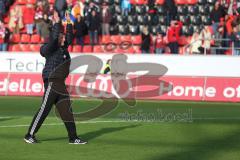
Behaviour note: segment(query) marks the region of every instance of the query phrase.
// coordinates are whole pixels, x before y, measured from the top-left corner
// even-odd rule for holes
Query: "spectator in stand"
[[[93,10],[97,13],[101,12],[100,11],[100,7],[96,4],[92,2],[91,2],[89,6],[88,12],[91,13],[88,15],[92,15],[91,14]]]
[[[151,36],[149,32],[147,27],[144,27],[142,31],[142,36],[141,34],[142,38],[141,50],[143,54],[148,53],[150,52],[151,38]]]
[[[236,20],[237,28],[237,29],[240,33],[240,16],[238,16]]]
[[[155,50],[156,54],[163,54],[164,50],[164,49],[166,46],[164,42],[163,35],[162,34],[158,32],[157,35],[156,39],[155,40]]]
[[[111,14],[110,14],[108,6],[107,7],[106,3],[103,4],[102,15],[102,34],[104,35],[108,35],[110,34],[109,30],[111,19]]]
[[[49,19],[48,18],[48,14],[45,13],[43,16],[43,18],[40,22],[40,35],[44,40],[44,42],[48,42],[49,37],[50,29],[52,25]]]
[[[69,11],[71,8],[71,11],[74,6],[74,4],[78,3],[78,1],[73,0],[75,1],[71,0],[67,0],[67,7]]]
[[[5,10],[6,12],[9,11],[10,6],[12,6],[15,1],[16,0],[1,0],[4,1],[5,6]]]
[[[182,22],[173,20],[172,22],[171,20],[171,24],[167,31],[167,37],[168,45],[171,50],[171,53],[174,54],[178,54],[179,50],[178,39],[179,41],[180,36],[180,32],[182,28],[182,24],[183,26]]]
[[[22,9],[19,5],[16,5],[15,7],[10,10],[10,14],[9,27],[13,32],[15,34],[19,34],[20,30],[24,27],[23,23],[23,19],[21,18],[23,18]]]
[[[201,46],[199,49],[202,55],[203,54],[209,54],[211,53],[210,46],[211,48],[212,33],[210,31],[210,27],[208,26],[204,26],[200,34],[200,38],[198,38],[202,41]]]
[[[55,0],[54,7],[56,11],[57,11],[61,18],[63,18],[65,15],[65,11],[66,11],[68,6],[66,0]]]
[[[10,36],[10,30],[6,27],[5,27],[3,22],[1,20],[0,23],[0,51],[7,51],[8,47],[9,40]]]
[[[49,11],[49,1],[47,0],[40,0],[42,3],[43,7],[43,11],[44,13],[48,13]]]
[[[220,19],[224,17],[225,16],[225,12],[223,7],[222,7],[218,1],[215,3],[215,4],[214,8],[210,15],[210,16],[212,23],[213,31],[216,32],[220,22]]]
[[[240,53],[240,32],[237,27],[238,26],[234,26],[233,29],[233,31],[230,37],[233,43],[234,51],[233,50],[234,54],[234,55],[238,55],[239,57]]]
[[[228,16],[229,15],[233,15],[236,9],[236,0],[230,0],[230,1],[227,11]]]
[[[77,18],[79,14],[82,18],[84,15],[84,4],[80,1],[78,2],[76,2],[76,3],[73,7],[71,11],[71,13],[77,20]]]
[[[127,16],[128,16],[128,12],[129,13],[131,9],[131,5],[129,0],[122,0],[121,5],[121,7],[122,15]]]
[[[89,20],[89,29],[88,27],[90,36],[90,42],[92,46],[98,43],[98,34],[100,27],[100,19],[98,15],[97,15],[95,10],[94,10],[91,12],[91,16]]]
[[[2,45],[2,51],[8,51],[8,45],[10,37],[11,32],[7,27],[5,29],[5,33]]]
[[[7,26],[5,29],[5,35],[4,39],[3,48],[2,47],[3,51],[7,51],[8,49],[8,45],[10,41],[10,38],[11,32],[8,28]]]
[[[83,49],[84,43],[84,36],[85,36],[87,32],[87,28],[86,24],[84,20],[81,16],[82,15],[78,14],[77,19],[74,24],[74,28],[76,31],[76,38],[77,44],[81,45]]]
[[[70,19],[71,24],[74,25],[74,23],[76,20],[76,18],[71,14],[71,10],[69,9],[70,10],[65,11],[69,13]],[[67,21],[66,17],[64,16],[62,20],[63,25],[66,26],[68,22]]]
[[[176,20],[177,14],[177,8],[175,4],[174,0],[166,0],[163,5],[164,7],[167,20],[166,21],[166,26],[169,26],[172,21],[172,20]]]
[[[237,14],[239,18],[240,12],[240,0],[238,3],[237,1],[236,10],[236,16]]]
[[[43,5],[41,1],[40,1],[36,3],[35,16],[34,17],[36,26],[37,34],[41,35],[41,23],[43,19]]]
[[[217,55],[221,55],[224,54],[224,50],[222,49],[223,45],[223,34],[224,30],[223,26],[219,26],[217,30],[214,34],[214,46],[216,49],[216,53]]]
[[[3,21],[3,16],[5,15],[6,11],[5,0],[0,0],[0,21]]]
[[[53,18],[54,8],[53,4],[50,4],[49,7],[49,11],[47,12],[49,17],[47,18],[52,21]]]
[[[192,36],[190,43],[190,46],[189,50],[190,48],[190,53],[193,54],[200,54],[200,50],[199,49],[202,45],[202,41],[198,38],[200,38],[200,31],[196,31]]]
[[[24,19],[24,23],[26,26],[27,30],[27,34],[33,34],[34,21],[35,11],[32,4],[27,4],[25,9],[24,10],[23,15]]]
[[[226,13],[227,13],[230,6],[231,0],[218,0],[215,2],[218,2],[223,8]]]
[[[232,34],[233,30],[232,24],[234,21],[234,16],[232,15],[227,15],[226,18],[226,27],[228,36],[230,36]]]
[[[85,6],[84,9],[84,15],[86,24],[89,26],[91,17],[92,15],[92,10],[93,12],[94,10],[97,15],[100,11],[100,10],[99,6],[92,2],[88,5],[90,6]]]
[[[224,29],[223,38],[226,39],[230,39],[230,35],[231,36],[233,31],[232,24],[234,20],[234,16],[232,15],[226,15],[223,23]],[[223,47],[228,47],[226,48],[230,47],[230,43],[229,40],[224,40]]]
[[[0,19],[0,51],[3,51],[4,40],[5,34],[5,28],[4,24]]]

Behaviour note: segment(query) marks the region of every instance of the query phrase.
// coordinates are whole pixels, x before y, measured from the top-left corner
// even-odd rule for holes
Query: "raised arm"
[[[53,17],[53,25],[51,33],[50,31],[49,39],[48,43],[47,43],[42,46],[41,46],[40,50],[40,54],[44,57],[48,55],[51,55],[54,51],[55,50],[57,49],[58,43],[58,38],[60,33],[62,29],[62,25],[60,19],[60,18],[57,12],[55,10]]]

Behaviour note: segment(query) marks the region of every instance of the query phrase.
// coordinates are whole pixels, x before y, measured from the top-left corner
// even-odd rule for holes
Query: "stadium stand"
[[[169,26],[166,24],[167,18],[165,6],[164,7],[165,0],[156,0],[153,7],[149,4],[147,0],[130,0],[131,8],[128,16],[122,15],[121,4],[121,0],[80,0],[87,8],[93,1],[100,8],[107,4],[112,17],[109,29],[110,31],[110,35],[105,35],[99,36],[100,38],[99,44],[95,46],[90,46],[90,38],[87,34],[84,38],[84,44],[83,48],[77,44],[76,39],[74,41],[73,46],[71,46],[69,50],[73,52],[109,52],[104,49],[104,45],[111,43],[118,45],[122,42],[126,41],[132,43],[132,47],[125,49],[120,49],[116,46],[116,53],[124,53],[128,52],[135,53],[139,53],[139,49],[142,42],[141,34],[143,26],[147,26],[150,33],[154,38],[158,32],[166,36],[167,30]],[[183,23],[180,40],[178,40],[180,47],[180,55],[187,50],[182,49],[190,43],[191,36],[196,32],[198,32],[202,29],[201,26],[211,25],[212,23],[210,17],[212,11],[217,0],[174,0],[175,4],[177,7],[177,19]],[[37,32],[35,28],[32,35],[26,33],[26,29],[25,27],[21,29],[19,34],[12,34],[9,43],[8,51],[38,51],[40,45],[44,43],[44,39]],[[40,1],[44,2],[45,0],[16,0],[14,4],[10,7],[10,11],[14,6],[19,5],[23,8],[28,4],[36,5]],[[7,27],[10,20],[10,12],[8,11],[3,20],[6,27]],[[48,3],[52,6],[55,0],[48,0]],[[75,4],[76,0],[70,0]],[[225,23],[223,17],[222,23]],[[225,53],[229,54],[230,50]],[[234,17],[237,19],[239,15]],[[166,43],[167,43],[166,37],[165,36]]]

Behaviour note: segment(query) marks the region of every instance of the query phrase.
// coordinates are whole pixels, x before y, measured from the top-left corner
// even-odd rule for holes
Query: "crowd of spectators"
[[[66,11],[70,13],[71,20],[75,30],[75,37],[78,45],[84,46],[84,37],[89,34],[90,40],[90,44],[93,46],[99,43],[99,35],[110,35],[110,24],[112,23],[114,15],[111,15],[109,7],[107,3],[103,3],[100,7],[98,4],[91,2],[87,5],[79,0],[55,0],[55,4],[51,4],[48,0],[36,0],[35,4],[28,3],[26,6],[15,5],[10,10],[9,15],[9,22],[8,26],[2,24],[3,16],[7,13],[7,9],[12,2],[9,0],[0,0],[0,20],[2,25],[0,25],[0,42],[1,44],[0,50],[5,50],[7,45],[1,45],[7,42],[10,36],[4,36],[10,31],[14,34],[19,34],[21,29],[25,28],[27,34],[31,35],[35,33],[34,31],[42,37],[44,41],[48,41],[49,32],[50,32],[52,24],[52,15],[54,10],[57,10],[64,22],[65,18],[65,13]],[[196,30],[191,39],[189,52],[193,54],[208,54],[213,53],[210,47],[216,47],[215,54],[225,54],[224,48],[235,47],[234,54],[239,56],[240,24],[240,2],[233,0],[217,0],[211,13],[210,16],[212,24],[208,26],[203,26],[203,24],[199,30]],[[149,31],[149,26],[155,23],[157,11],[155,4],[155,0],[148,0],[148,13],[151,18],[151,23],[141,29],[142,43],[140,47],[142,53],[147,53],[152,52],[160,54],[168,52],[173,53],[179,53],[179,43],[183,24],[179,19],[177,8],[174,0],[166,0],[163,5],[165,9],[166,20],[165,25],[168,26],[166,34],[160,33],[160,32],[153,36]],[[128,16],[131,9],[131,5],[130,0],[121,0],[120,4],[122,16]]]
[[[235,0],[217,0],[211,13],[210,17],[212,24],[210,25],[201,25],[201,27],[193,33],[190,43],[188,52],[192,54],[224,54],[230,47],[234,48],[233,53],[235,55],[240,55],[240,3]],[[166,9],[166,24],[168,27],[166,34],[166,39],[160,40],[159,35],[161,37],[165,36],[159,33],[155,36],[149,35],[147,39],[143,30],[142,39],[143,41],[141,49],[142,49],[142,53],[146,53],[146,42],[150,47],[152,46],[154,52],[159,54],[168,52],[169,49],[171,53],[175,54],[179,53],[179,44],[181,33],[182,26],[182,22],[177,19],[178,15],[176,7],[173,0],[168,0],[170,1],[165,1],[164,5]],[[157,48],[161,48],[160,50]]]
[[[240,51],[239,53],[240,47],[240,3],[235,0],[218,0],[215,4],[210,16],[212,23],[212,25],[208,26],[202,26],[200,31],[197,32],[193,34],[191,42],[190,52],[196,54],[225,54],[225,53],[230,47],[234,48],[233,53],[235,55],[240,55]]]
[[[9,28],[4,25],[3,21],[4,15],[5,17],[10,7],[14,2],[14,0],[0,0],[0,51],[7,51],[8,47],[9,40],[10,36],[10,32]]]

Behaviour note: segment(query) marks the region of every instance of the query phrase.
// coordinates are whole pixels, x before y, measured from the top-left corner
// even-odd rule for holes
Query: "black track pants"
[[[75,124],[71,108],[71,102],[70,104],[69,94],[66,88],[64,81],[50,81],[52,82],[45,81],[44,84],[45,90],[41,106],[40,108],[35,115],[32,121],[27,134],[32,136],[36,134],[39,129],[49,113],[53,105],[55,104],[58,111],[57,116],[60,116],[63,121],[68,132],[69,139],[73,139],[77,137]]]

